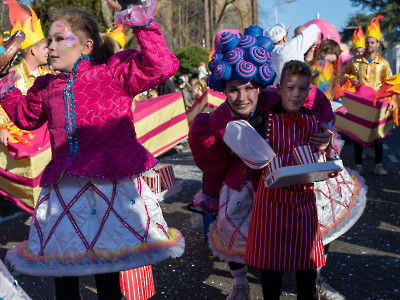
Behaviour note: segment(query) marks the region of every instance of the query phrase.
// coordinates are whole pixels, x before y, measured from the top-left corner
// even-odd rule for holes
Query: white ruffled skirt
[[[319,222],[324,246],[336,239],[350,229],[362,215],[366,204],[366,195],[368,188],[363,178],[356,172],[346,168],[336,177],[326,181],[316,182],[314,185]],[[230,262],[245,263],[244,259],[248,234],[248,228],[253,206],[254,195],[255,193],[251,186],[251,182],[247,182],[240,192],[234,190],[224,184],[220,192],[219,209],[218,215],[215,221],[210,224],[210,228],[208,236],[209,245],[212,251],[213,255],[224,261]]]
[[[17,282],[12,276],[1,260],[0,261],[0,299],[5,300],[32,300],[18,284]]]
[[[177,229],[167,227],[157,200],[145,182],[139,177],[113,181],[95,178],[84,178],[65,176],[56,184],[43,188],[34,212],[28,240],[15,246],[7,252],[6,258],[17,271],[31,275],[44,276],[78,276],[114,272],[135,268],[155,263],[170,257],[178,257],[184,253],[184,238]]]
[[[224,261],[241,263],[245,263],[244,259],[248,234],[248,229],[253,207],[253,202],[255,193],[251,183],[247,182],[241,191],[237,191],[224,184],[220,192],[219,209],[218,215],[215,221],[210,226],[209,234],[208,236],[209,246],[213,253],[213,255]]]
[[[324,181],[314,183],[314,191],[316,196],[318,216],[324,246],[336,239],[347,231],[356,223],[363,213],[366,203],[366,196],[368,188],[363,177],[361,177],[357,172],[345,167],[337,177]]]

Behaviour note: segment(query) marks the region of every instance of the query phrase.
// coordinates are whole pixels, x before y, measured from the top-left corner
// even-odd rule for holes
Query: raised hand
[[[113,8],[118,11],[125,10],[128,6],[129,5],[137,5],[142,3],[142,1],[140,0],[119,0],[117,4],[114,0],[107,0],[107,3]]]
[[[108,4],[112,7],[118,10],[123,9],[115,15],[114,18],[115,24],[120,24],[125,26],[134,28],[138,29],[139,28],[149,26],[152,22],[154,13],[157,7],[158,0],[119,0],[119,3],[117,3],[113,0],[107,0]]]
[[[109,6],[110,6],[114,9],[118,11],[121,11],[122,10],[122,6],[118,3],[112,0],[106,0]]]
[[[11,136],[8,130],[4,129],[0,129],[0,143],[4,144],[6,147],[11,140]]]

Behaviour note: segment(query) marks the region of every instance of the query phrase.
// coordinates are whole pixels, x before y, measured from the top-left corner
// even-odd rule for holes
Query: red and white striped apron
[[[313,190],[313,185],[293,185],[282,188],[270,189],[265,188],[262,177],[256,193],[252,215],[249,226],[249,235],[246,250],[246,262],[250,265],[261,269],[280,270],[300,270],[317,268],[325,265],[324,251],[318,221],[315,197]],[[314,133],[320,131],[317,122],[313,116],[299,113],[295,114],[275,114],[269,111],[266,132],[266,139],[278,156],[282,158],[282,166],[294,165],[292,150],[296,147],[308,144],[309,137]],[[300,123],[292,119],[304,119]],[[289,117],[293,120],[284,120]]]
[[[120,283],[122,294],[129,300],[142,300],[147,299],[151,297],[155,294],[155,290],[154,286],[152,269],[151,265],[146,266],[130,270],[120,272]]]

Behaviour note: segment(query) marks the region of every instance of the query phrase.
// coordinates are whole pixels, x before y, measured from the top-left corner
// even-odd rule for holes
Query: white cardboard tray
[[[171,188],[169,189],[156,194],[155,194],[158,201],[162,201],[167,198],[176,194],[182,191],[182,182],[181,180],[177,180],[175,185]]]
[[[267,188],[275,188],[287,186],[297,184],[303,184],[326,180],[330,178],[329,175],[338,171],[340,171],[344,168],[343,164],[341,160],[333,160],[331,161],[299,165],[284,167],[277,169],[272,173],[265,176],[264,183]],[[272,184],[268,185],[267,181],[273,176],[275,180]]]

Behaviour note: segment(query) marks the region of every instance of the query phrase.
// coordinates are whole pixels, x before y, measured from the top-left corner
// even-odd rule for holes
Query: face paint
[[[75,48],[77,44],[77,39],[75,35],[63,24],[61,23],[57,23],[56,25],[57,31],[63,33],[65,39],[64,50],[66,52],[71,50]]]
[[[84,51],[85,47],[80,41],[74,33],[70,30],[68,26],[61,21],[57,21],[50,26],[48,37],[50,56],[52,67],[56,70],[62,71],[69,72],[71,71],[75,63],[82,55]]]

